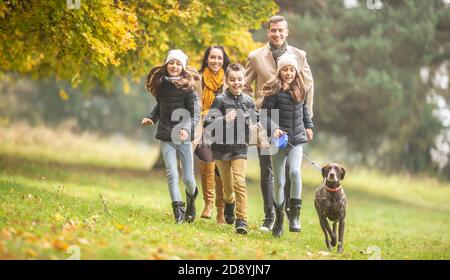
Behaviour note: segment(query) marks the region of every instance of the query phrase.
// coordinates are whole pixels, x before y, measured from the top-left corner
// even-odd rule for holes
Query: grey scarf
[[[280,56],[286,52],[287,48],[287,43],[286,40],[280,48],[276,48],[269,43],[270,49],[271,52],[274,59],[276,65],[277,65],[277,61]]]

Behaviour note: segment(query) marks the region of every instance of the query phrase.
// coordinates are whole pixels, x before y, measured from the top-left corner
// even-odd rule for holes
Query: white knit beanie
[[[188,58],[186,54],[182,51],[178,49],[173,49],[175,50],[170,50],[169,52],[165,63],[167,63],[171,60],[175,59],[179,61],[182,65],[183,69],[186,69],[186,66]]]
[[[298,67],[298,63],[295,55],[291,54],[286,52],[279,57],[277,61],[277,72],[279,72],[283,67],[287,65],[293,65],[297,72],[299,71]]]

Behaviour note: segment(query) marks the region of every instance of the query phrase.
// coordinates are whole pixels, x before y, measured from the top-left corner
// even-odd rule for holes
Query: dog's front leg
[[[341,219],[339,222],[339,239],[337,252],[340,253],[344,252],[343,251],[343,243],[344,235],[345,223],[345,219]]]
[[[336,246],[337,240],[337,230],[336,232],[337,226],[337,222],[339,221],[334,221],[333,224],[333,235],[331,235],[331,244],[333,247]]]
[[[326,217],[322,215],[319,215],[319,219],[322,230],[325,236],[325,242],[328,249],[331,250],[332,248],[330,244],[330,241],[328,235],[332,236],[330,235],[331,230]]]

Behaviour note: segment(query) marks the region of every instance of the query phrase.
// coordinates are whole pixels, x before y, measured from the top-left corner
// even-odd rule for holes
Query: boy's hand
[[[237,115],[237,114],[236,110],[234,110],[230,111],[230,112],[226,114],[225,119],[227,123],[230,123],[236,119]]]
[[[182,128],[179,132],[179,136],[182,141],[184,141],[188,138],[188,134],[187,131],[186,131],[183,129]]]
[[[286,132],[279,129],[276,129],[274,132],[273,136],[276,138],[282,137],[280,136],[286,133]]]
[[[145,125],[150,126],[154,124],[154,123],[151,119],[147,118],[143,118],[142,122],[140,123],[143,125]]]
[[[309,142],[311,142],[313,139],[313,132],[311,128],[306,128],[306,133],[308,141]]]

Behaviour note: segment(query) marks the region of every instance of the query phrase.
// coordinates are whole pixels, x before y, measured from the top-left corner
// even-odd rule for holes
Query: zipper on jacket
[[[289,95],[291,98],[292,113],[292,117],[291,122],[292,123],[291,127],[292,127],[291,131],[292,135],[292,140],[294,137],[294,125],[295,111],[295,107],[294,100],[293,100],[291,95],[289,93]],[[291,144],[293,144],[292,141]]]

